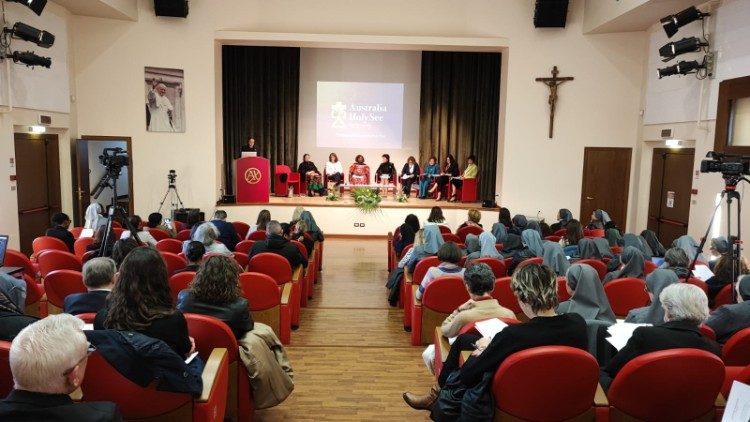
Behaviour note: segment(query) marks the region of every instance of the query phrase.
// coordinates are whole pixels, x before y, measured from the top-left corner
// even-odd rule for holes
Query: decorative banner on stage
[[[364,149],[400,149],[402,145],[404,84],[398,83],[332,82],[317,81],[317,147]]]
[[[184,70],[179,69],[145,67],[145,80],[146,122],[147,130],[153,132],[185,132]]]

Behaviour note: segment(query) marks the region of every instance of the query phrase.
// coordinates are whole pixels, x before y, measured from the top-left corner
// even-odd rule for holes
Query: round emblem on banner
[[[260,182],[262,178],[262,175],[259,169],[255,168],[248,168],[245,172],[244,174],[244,178],[248,184],[256,184]]]

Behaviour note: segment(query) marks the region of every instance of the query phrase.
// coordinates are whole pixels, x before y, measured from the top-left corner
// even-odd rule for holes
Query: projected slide
[[[317,135],[317,147],[369,149],[398,149],[402,147],[403,103],[404,85],[399,83],[326,82],[317,81]]]

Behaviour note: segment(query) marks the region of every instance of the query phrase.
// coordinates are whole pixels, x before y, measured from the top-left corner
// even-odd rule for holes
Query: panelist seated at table
[[[376,175],[375,180],[377,184],[395,184],[397,173],[395,166],[390,162],[390,158],[389,154],[382,154],[382,162],[376,171]]]
[[[358,154],[355,159],[355,163],[352,164],[349,169],[349,183],[352,185],[365,185],[369,184],[370,180],[370,171],[369,166],[365,164],[364,156]]]
[[[428,161],[428,165],[425,165],[424,170],[421,175],[419,181],[419,199],[426,199],[428,189],[435,179],[440,175],[441,171],[440,165],[437,163],[437,159],[435,156],[431,156]]]
[[[411,190],[412,184],[416,182],[419,177],[420,173],[420,168],[413,156],[409,156],[407,160],[402,169],[400,176],[401,181],[402,185],[402,192],[407,196],[409,196]]]

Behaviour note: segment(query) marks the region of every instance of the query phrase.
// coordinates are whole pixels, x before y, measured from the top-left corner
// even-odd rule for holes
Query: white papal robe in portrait
[[[170,121],[168,112],[173,111],[173,107],[170,101],[166,96],[162,96],[152,90],[148,95],[148,103],[149,111],[151,116],[148,131],[157,131],[174,132],[175,130]]]

